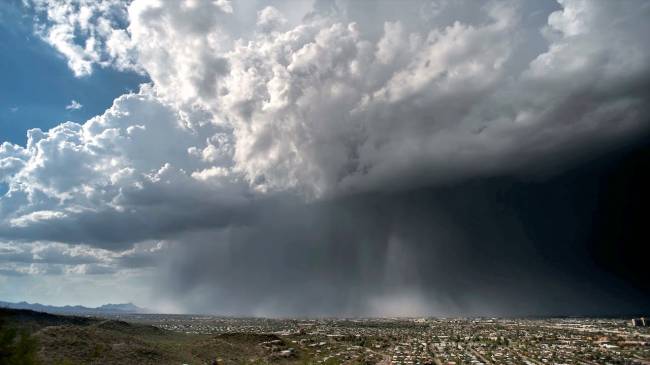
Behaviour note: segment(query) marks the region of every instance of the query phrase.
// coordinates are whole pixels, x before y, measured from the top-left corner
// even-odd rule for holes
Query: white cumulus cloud
[[[146,72],[153,82],[140,92],[119,97],[108,111],[84,124],[64,123],[49,131],[31,130],[26,147],[4,143],[0,155],[0,167],[9,190],[0,202],[7,227],[22,228],[108,212],[117,216],[134,212],[176,210],[179,196],[197,200],[198,191],[212,191],[211,204],[234,191],[245,197],[289,190],[311,198],[362,191],[409,188],[463,177],[525,168],[578,145],[601,143],[630,135],[647,124],[647,88],[650,51],[644,45],[648,4],[564,1],[535,32],[528,31],[523,2],[499,1],[485,3],[472,20],[436,21],[459,4],[439,3],[434,14],[409,23],[410,18],[385,20],[378,36],[365,31],[352,15],[355,4],[340,3],[336,11],[314,12],[292,27],[276,7],[263,7],[257,12],[256,31],[246,38],[237,38],[229,29],[237,26],[236,8],[226,1],[121,1],[81,2],[32,2],[47,18],[38,31],[50,40],[60,33],[69,41],[52,44],[68,57],[76,74],[85,74],[93,63],[118,67],[123,63]],[[80,57],[65,52],[77,30],[88,36]],[[109,43],[113,34],[128,45],[128,62]],[[547,45],[532,55],[526,37],[536,33]],[[82,107],[73,100],[69,109]]]
[[[67,110],[78,110],[82,108],[84,106],[75,100],[72,100],[69,105],[68,105],[64,108]]]

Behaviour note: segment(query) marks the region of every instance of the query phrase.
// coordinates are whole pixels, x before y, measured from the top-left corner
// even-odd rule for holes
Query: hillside
[[[273,363],[277,362],[285,364],[303,362],[307,355],[298,349],[288,354],[288,344],[280,337],[273,335],[241,334],[206,335],[191,335],[167,331],[156,327],[113,320],[72,316],[55,315],[27,310],[7,309],[0,309],[0,317],[5,328],[14,328],[29,333],[37,343],[37,363],[46,365],[77,364],[203,364]]]

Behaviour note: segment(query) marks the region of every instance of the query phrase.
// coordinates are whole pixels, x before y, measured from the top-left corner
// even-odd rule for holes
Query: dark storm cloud
[[[147,240],[168,238],[189,231],[208,229],[221,226],[236,226],[247,223],[256,214],[253,202],[243,202],[239,203],[218,201],[210,198],[211,190],[197,190],[195,196],[180,196],[172,190],[163,195],[169,198],[157,204],[137,204],[132,211],[117,211],[112,209],[96,212],[71,213],[63,217],[52,220],[41,220],[25,226],[0,225],[0,236],[6,239],[22,241],[48,241],[90,245],[94,247],[120,251],[132,247],[134,243]],[[147,214],[142,214],[141,209],[146,209]]]
[[[452,315],[603,315],[640,313],[650,302],[649,274],[638,263],[640,258],[648,255],[643,236],[643,224],[639,216],[648,202],[644,187],[648,182],[648,175],[636,170],[648,167],[648,144],[636,142],[633,148],[601,155],[596,160],[551,177],[522,178],[507,176],[477,179],[461,184],[389,194],[371,194],[308,205],[286,203],[285,199],[270,205],[253,226],[191,235],[171,248],[172,253],[160,268],[161,279],[158,294],[162,298],[175,298],[189,312],[275,316]],[[612,197],[613,191],[624,196]]]

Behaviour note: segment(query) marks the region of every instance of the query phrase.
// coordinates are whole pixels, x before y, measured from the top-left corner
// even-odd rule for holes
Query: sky
[[[83,78],[78,78],[68,69],[66,59],[34,33],[33,13],[24,7],[20,1],[11,0],[0,3],[0,50],[3,56],[0,60],[0,74],[3,86],[0,90],[0,121],[2,142],[7,141],[23,145],[27,142],[26,131],[31,128],[39,128],[46,130],[65,121],[82,122],[101,113],[111,106],[113,99],[126,92],[138,89],[140,84],[148,81],[146,75],[118,71],[108,68],[98,68],[93,74]],[[66,108],[74,101],[80,104],[78,109]]]
[[[491,316],[644,314],[650,303],[650,273],[642,267],[650,253],[644,219],[648,204],[650,148],[650,46],[650,3],[643,1],[566,0],[543,2],[530,0],[474,1],[423,0],[362,2],[349,0],[284,1],[10,0],[0,6],[0,300],[95,306],[126,301],[161,312],[267,316]]]

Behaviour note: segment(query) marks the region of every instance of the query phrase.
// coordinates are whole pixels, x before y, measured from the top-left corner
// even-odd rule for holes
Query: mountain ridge
[[[0,308],[21,309],[25,309],[42,312],[53,313],[57,313],[96,314],[122,314],[145,313],[149,312],[147,309],[137,306],[131,302],[114,304],[105,304],[98,307],[89,307],[78,305],[72,305],[58,306],[46,305],[38,303],[30,303],[23,301],[15,303],[11,302],[0,301]]]

